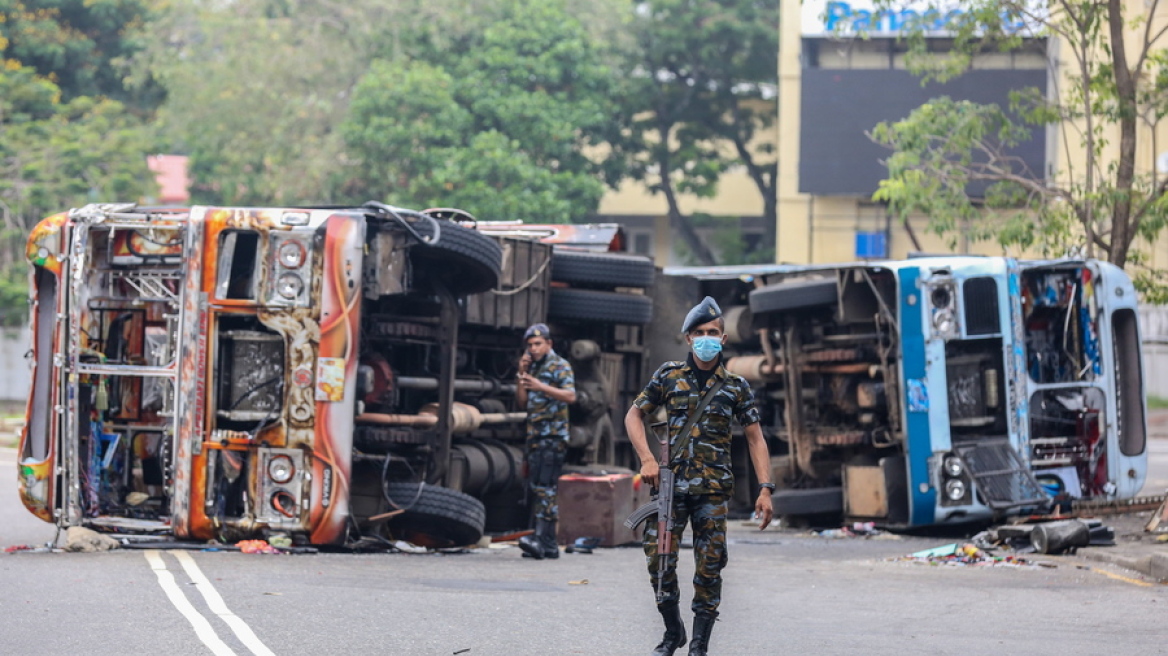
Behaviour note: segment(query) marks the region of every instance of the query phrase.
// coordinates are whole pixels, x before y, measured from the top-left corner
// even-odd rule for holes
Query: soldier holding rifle
[[[652,656],[670,656],[687,641],[679,609],[680,594],[676,572],[677,548],[687,520],[692,526],[695,567],[692,609],[695,615],[689,656],[705,656],[721,597],[721,571],[726,564],[726,517],[734,483],[731,462],[731,422],[736,419],[744,428],[752,463],[760,485],[754,509],[762,530],[768,526],[773,515],[768,450],[759,425],[759,415],[748,381],[724,368],[720,354],[725,339],[722,312],[713,298],[707,297],[687,314],[682,329],[692,351],[685,362],[664,362],[634,402],[625,419],[627,434],[641,462],[641,479],[656,488],[663,480],[672,485],[671,517],[659,522],[660,514],[647,520],[643,541],[651,581],[657,592],[657,607],[664,620],[665,634]],[[662,449],[664,466],[654,458],[647,441],[643,419],[660,407],[667,409],[667,442]],[[647,514],[642,512],[629,518],[633,523]],[[658,493],[658,499],[668,498],[668,490]]]

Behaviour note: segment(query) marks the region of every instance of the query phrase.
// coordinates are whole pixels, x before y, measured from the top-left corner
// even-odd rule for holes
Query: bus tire
[[[438,226],[438,239],[436,243],[417,243],[410,250],[410,258],[416,271],[424,276],[435,277],[442,281],[451,292],[457,296],[479,293],[495,288],[498,284],[502,263],[502,248],[495,240],[475,230],[450,221],[434,219]],[[410,224],[423,238],[433,238],[436,226],[429,221],[421,220]]]
[[[749,310],[755,315],[774,312],[784,312],[835,305],[838,301],[837,282],[834,278],[819,278],[819,279],[788,281],[765,286],[751,291],[749,295]]]
[[[551,264],[552,271],[551,278],[554,281],[586,285],[599,285],[611,287],[626,287],[643,288],[652,286],[655,275],[654,263],[650,258],[638,255],[565,250],[557,248],[553,253]]]
[[[554,321],[569,321],[602,322],[635,325],[648,324],[652,318],[652,299],[645,296],[613,292],[567,288],[552,288],[549,300],[548,317]]]
[[[465,546],[475,544],[482,538],[485,524],[485,508],[478,499],[452,489],[421,483],[408,483],[397,482],[385,484],[385,493],[390,503],[389,510],[405,510],[401,514],[388,521],[388,529],[393,537],[421,546],[436,548]]]

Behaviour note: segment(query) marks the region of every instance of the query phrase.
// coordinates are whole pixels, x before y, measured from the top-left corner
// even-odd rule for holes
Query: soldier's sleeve
[[[554,374],[555,386],[564,390],[574,390],[575,386],[574,379],[574,371],[570,365],[565,361],[560,364]]]
[[[740,424],[745,427],[760,421],[760,415],[752,388],[747,381],[741,379],[737,388],[735,415]]]
[[[644,414],[651,414],[663,403],[664,393],[665,363],[654,373],[650,380],[633,402],[634,407],[639,408]]]

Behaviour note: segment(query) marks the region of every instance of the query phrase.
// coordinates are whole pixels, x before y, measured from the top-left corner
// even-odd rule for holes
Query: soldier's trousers
[[[563,469],[567,448],[567,441],[560,437],[528,439],[526,460],[529,487],[532,495],[531,502],[533,513],[536,518],[554,522],[558,517],[557,484]]]
[[[678,549],[683,531],[688,521],[692,529],[695,570],[693,581],[694,595],[691,608],[696,613],[707,613],[716,617],[721,598],[722,577],[721,572],[729,560],[726,545],[726,520],[728,509],[728,494],[681,495],[674,496],[674,514],[671,555],[666,556],[667,567],[662,588],[664,597],[661,603],[678,602],[680,594],[676,570]],[[659,555],[657,545],[658,526],[656,516],[647,521],[643,539],[643,546],[654,592],[657,587]]]

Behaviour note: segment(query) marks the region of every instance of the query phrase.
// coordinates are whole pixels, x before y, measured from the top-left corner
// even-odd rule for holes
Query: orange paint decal
[[[359,216],[333,215],[325,223],[326,231],[323,256],[320,323],[321,337],[317,363],[316,416],[313,462],[314,480],[320,483],[312,489],[310,521],[313,527],[312,542],[317,544],[334,543],[342,540],[349,511],[348,503],[357,364],[357,347],[361,291],[359,276],[362,269],[365,223]]]

